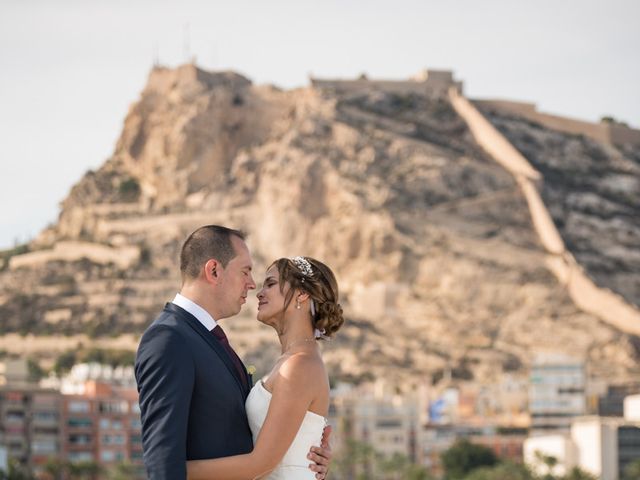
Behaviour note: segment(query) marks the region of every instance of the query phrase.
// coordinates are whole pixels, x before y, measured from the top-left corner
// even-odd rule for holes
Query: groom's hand
[[[309,468],[316,473],[316,479],[323,480],[327,477],[328,469],[332,456],[331,448],[329,444],[329,440],[332,429],[331,425],[324,428],[320,447],[312,447],[308,457],[311,460],[316,463],[310,465]]]

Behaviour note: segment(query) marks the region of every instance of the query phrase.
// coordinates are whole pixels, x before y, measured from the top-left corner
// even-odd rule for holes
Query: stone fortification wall
[[[640,145],[640,131],[616,124],[588,122],[555,115],[537,112],[535,104],[531,103],[502,100],[474,100],[473,103],[481,107],[485,107],[503,111],[517,115],[552,129],[576,135],[583,135],[603,143]]]
[[[310,82],[314,88],[325,89],[329,89],[344,93],[361,91],[368,89],[374,89],[387,91],[403,95],[412,93],[423,94],[446,95],[450,87],[455,87],[460,93],[462,90],[462,82],[455,81],[451,71],[441,70],[424,70],[410,80],[371,80],[365,77],[350,80],[346,79],[326,79],[310,78]]]
[[[368,89],[380,89],[391,92],[400,94],[419,93],[423,93],[425,89],[423,82],[409,81],[375,80],[375,81],[364,79],[353,80],[325,79],[321,80],[312,78],[311,83],[314,88],[335,90],[341,92],[355,92]]]
[[[640,146],[640,130],[627,128],[627,127],[620,125],[612,124],[614,125],[606,125],[609,129],[610,133],[611,142],[615,144],[630,144],[636,146]]]
[[[540,180],[540,175],[529,163],[511,144],[468,100],[453,89],[449,93],[452,104],[457,112],[467,123],[476,141],[501,165],[513,175],[521,189],[528,205],[536,232],[548,253],[547,266],[565,287],[576,305],[584,311],[592,314],[622,331],[640,336],[640,310],[629,304],[622,298],[609,290],[601,288],[594,284],[564,245],[561,237],[536,187],[536,182]],[[531,104],[522,104],[523,111],[531,111]],[[518,108],[516,103],[508,108]]]

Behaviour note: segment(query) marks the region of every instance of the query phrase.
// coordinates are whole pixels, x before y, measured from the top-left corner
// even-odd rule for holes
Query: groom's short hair
[[[213,225],[207,225],[199,228],[189,235],[182,247],[180,257],[180,268],[183,280],[189,278],[193,279],[199,276],[203,265],[210,259],[215,259],[221,263],[223,267],[227,266],[228,262],[236,256],[236,252],[231,241],[231,237],[235,236],[244,241],[245,235],[242,231],[231,229],[223,226]]]

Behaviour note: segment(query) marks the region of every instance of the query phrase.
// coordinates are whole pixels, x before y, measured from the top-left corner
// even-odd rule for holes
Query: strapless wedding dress
[[[322,435],[326,422],[324,417],[307,410],[297,434],[281,462],[270,474],[263,478],[270,480],[315,480],[315,473],[308,468],[310,461],[306,458],[311,447],[320,445]],[[266,417],[272,394],[263,386],[262,381],[258,381],[250,392],[245,405],[250,428],[252,432],[254,445]]]

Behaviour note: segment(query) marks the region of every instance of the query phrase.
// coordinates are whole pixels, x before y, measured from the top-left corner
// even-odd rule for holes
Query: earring
[[[301,309],[300,301],[298,300],[296,300],[296,304],[295,308],[299,310]]]

